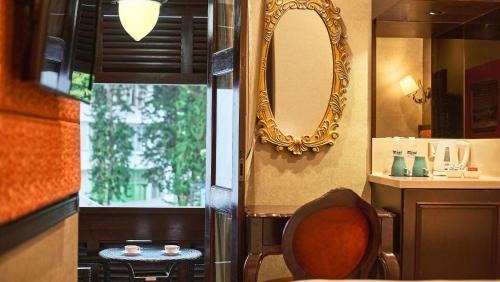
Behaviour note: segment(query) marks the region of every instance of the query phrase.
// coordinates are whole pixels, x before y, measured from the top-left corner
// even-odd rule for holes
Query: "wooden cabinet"
[[[500,278],[500,189],[429,189],[421,188],[411,189],[395,187],[372,183],[372,204],[376,207],[392,211],[398,215],[395,233],[395,248],[400,258],[402,279],[489,279]]]

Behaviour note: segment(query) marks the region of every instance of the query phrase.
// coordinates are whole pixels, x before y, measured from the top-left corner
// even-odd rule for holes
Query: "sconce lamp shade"
[[[408,96],[412,94],[415,94],[420,88],[417,84],[416,82],[411,75],[409,75],[405,77],[400,81],[400,86],[402,91],[404,94],[404,95]]]
[[[139,41],[149,34],[153,29],[158,21],[161,3],[154,0],[119,0],[119,16],[121,24],[125,30],[135,41]]]

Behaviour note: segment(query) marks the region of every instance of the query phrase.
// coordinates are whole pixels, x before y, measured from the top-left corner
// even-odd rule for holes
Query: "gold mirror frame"
[[[345,105],[348,82],[348,75],[350,68],[348,60],[348,47],[346,41],[345,30],[339,9],[332,4],[330,0],[267,0],[265,18],[264,37],[259,78],[259,92],[257,106],[258,130],[257,134],[262,143],[270,143],[275,145],[277,151],[282,151],[285,147],[295,155],[299,155],[310,149],[314,152],[319,152],[320,146],[325,145],[334,145],[334,142],[339,136],[336,130]],[[332,50],[333,64],[333,79],[330,97],[326,113],[312,135],[306,135],[299,137],[283,134],[277,124],[270,106],[266,81],[266,65],[269,48],[275,29],[279,21],[286,12],[291,9],[306,10],[314,10],[321,18],[327,29]]]

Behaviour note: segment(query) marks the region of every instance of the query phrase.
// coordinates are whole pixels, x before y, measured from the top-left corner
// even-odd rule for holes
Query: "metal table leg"
[[[167,263],[166,271],[166,275],[169,279],[170,281],[170,277],[173,270],[177,264],[176,262],[173,262],[168,265]]]
[[[111,262],[107,261],[103,264],[104,276],[104,281],[106,282],[110,282],[110,263]]]
[[[147,272],[136,272],[133,268],[132,264],[130,263],[124,263],[126,266],[128,270],[129,276],[129,281],[132,282],[136,280],[137,279],[143,279],[146,277],[153,279],[155,279],[151,281],[157,281],[155,280],[159,278],[162,279],[166,279],[171,282],[171,275],[173,270],[177,264],[176,262],[172,262],[167,264],[165,271],[160,273],[156,272],[149,273]],[[148,281],[147,278],[146,281]]]

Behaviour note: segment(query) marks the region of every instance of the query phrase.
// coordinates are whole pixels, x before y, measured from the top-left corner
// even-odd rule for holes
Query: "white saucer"
[[[181,251],[179,251],[175,253],[169,253],[165,252],[165,250],[160,251],[165,255],[169,256],[173,256],[181,254]]]
[[[122,250],[122,254],[129,256],[136,256],[141,254],[141,251],[139,251],[136,253],[129,253],[125,250]]]

